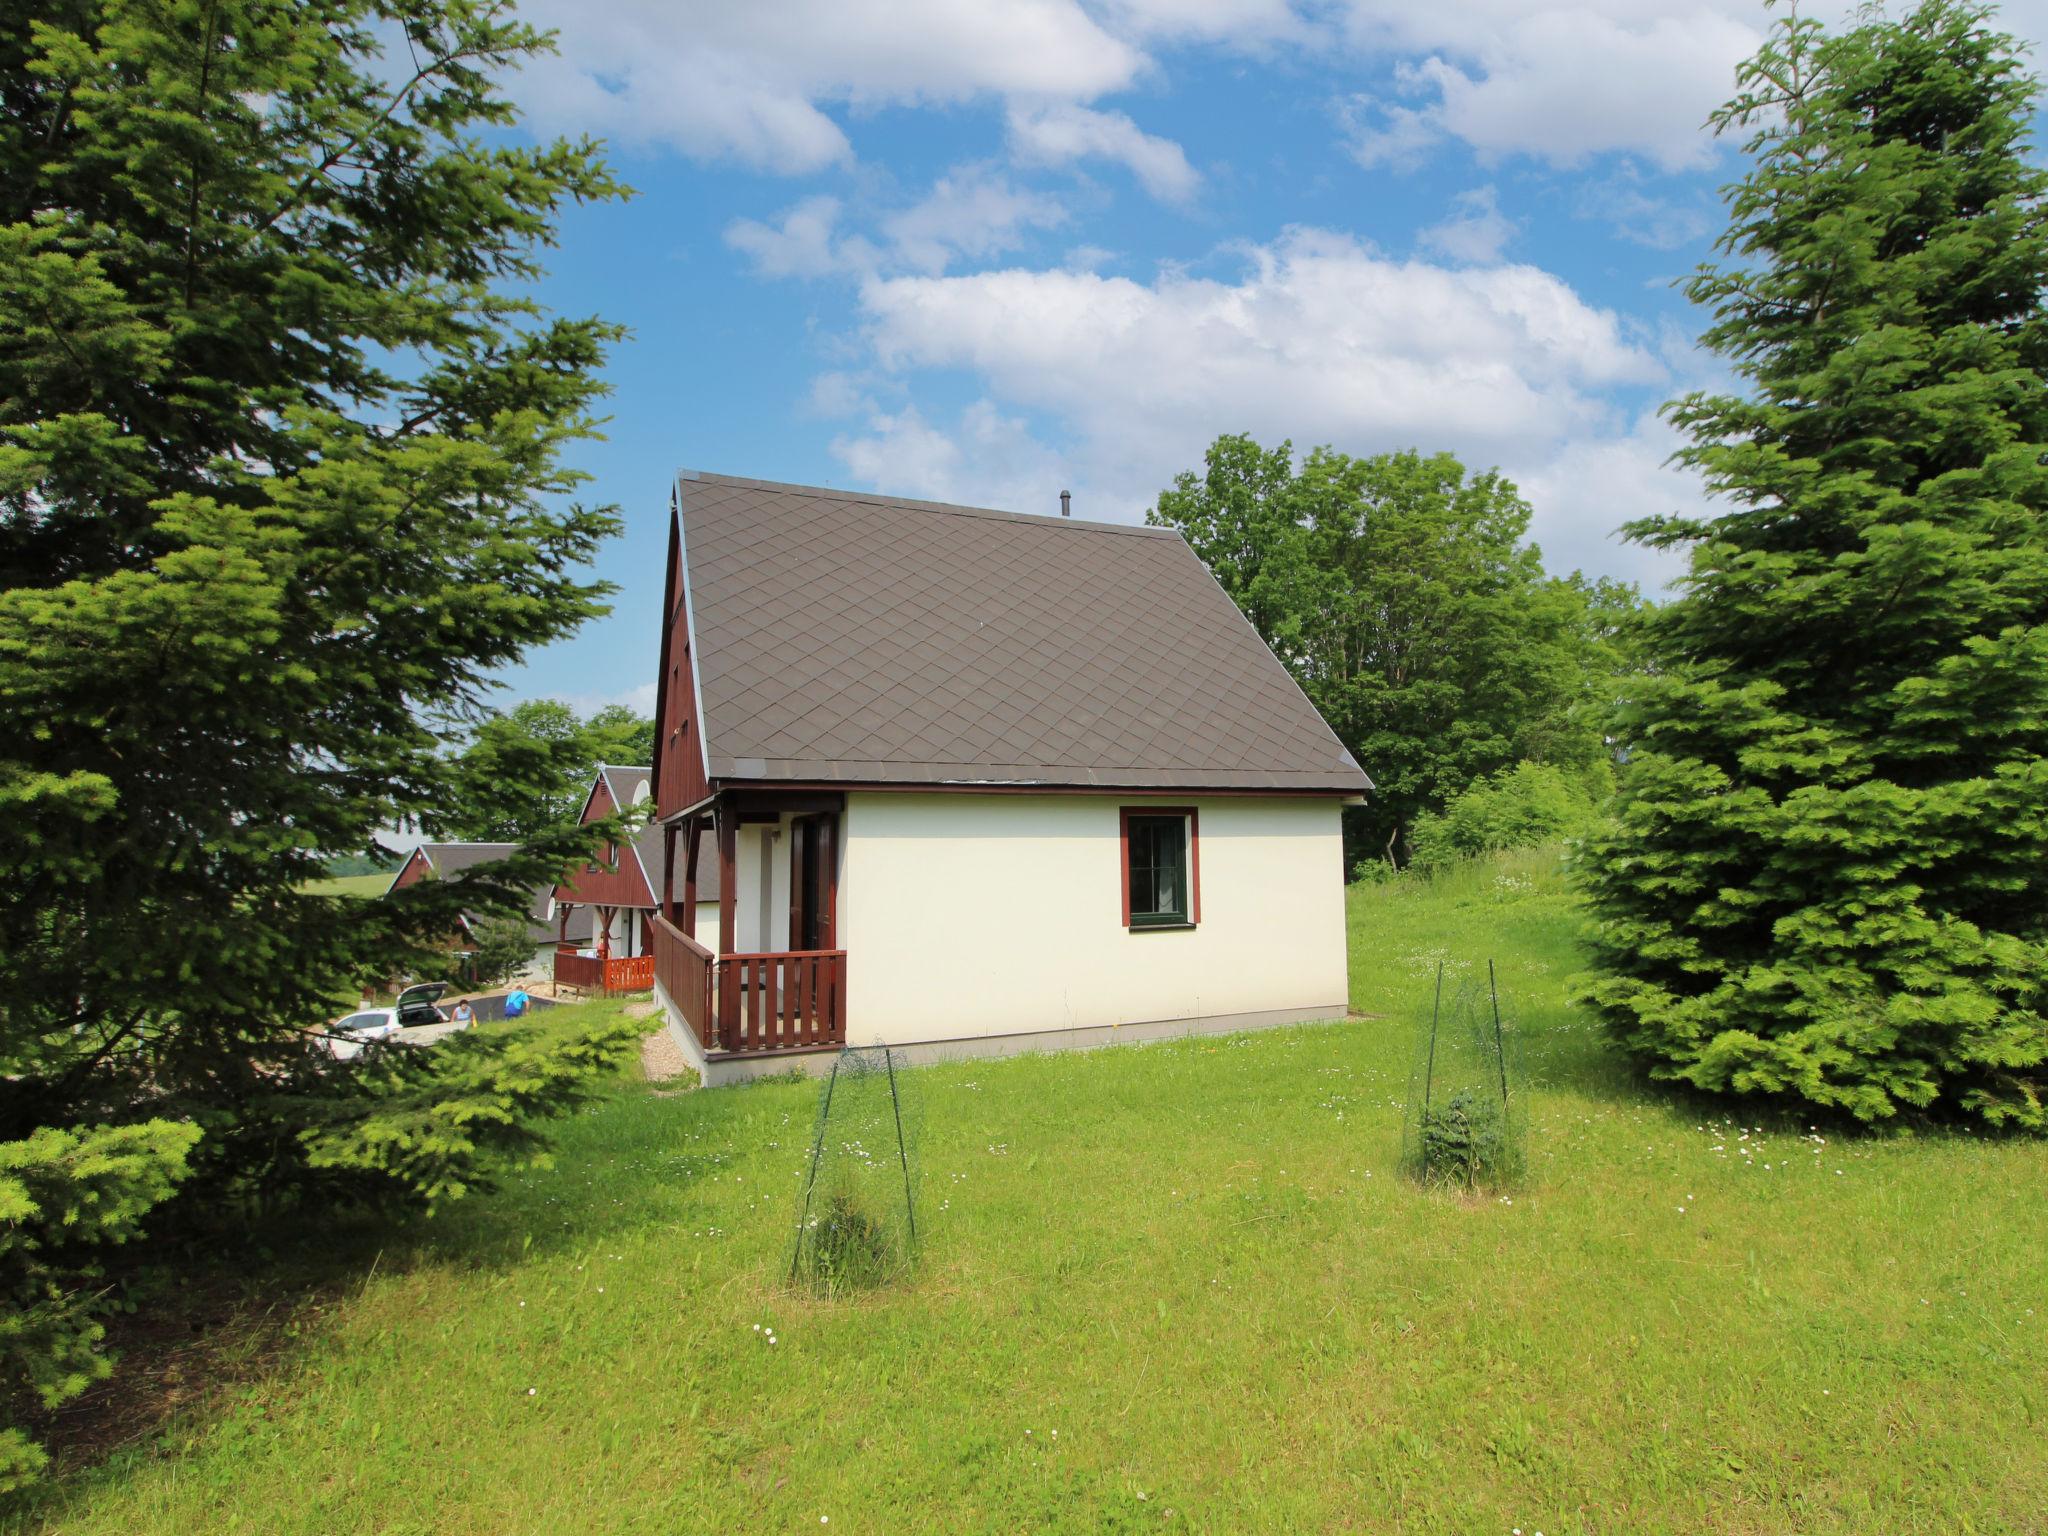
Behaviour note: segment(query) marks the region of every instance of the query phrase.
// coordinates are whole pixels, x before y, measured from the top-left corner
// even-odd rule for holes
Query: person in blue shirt
[[[506,997],[504,1009],[505,1018],[512,1019],[522,1017],[527,1010],[529,1003],[529,997],[522,988],[516,987]]]

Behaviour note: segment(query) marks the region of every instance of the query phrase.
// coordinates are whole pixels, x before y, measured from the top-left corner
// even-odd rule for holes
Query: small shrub
[[[1528,847],[1587,832],[1594,824],[1608,787],[1605,768],[1575,776],[1547,764],[1524,762],[1476,782],[1452,800],[1442,812],[1418,815],[1409,837],[1412,867],[1429,873],[1476,854]]]
[[[1453,1094],[1447,1102],[1427,1109],[1421,1116],[1418,1172],[1424,1183],[1457,1183],[1468,1189],[1505,1180],[1511,1172],[1506,1119],[1498,1102],[1468,1089]]]
[[[900,1266],[894,1239],[884,1222],[869,1211],[851,1190],[839,1190],[828,1201],[805,1248],[812,1284],[828,1294],[872,1288],[888,1281]]]
[[[1526,1118],[1519,1066],[1519,1032],[1502,1008],[1490,962],[1485,977],[1467,976],[1447,995],[1444,986],[1447,968],[1441,964],[1428,1006],[1417,1014],[1413,1061],[1404,1117],[1402,1159],[1404,1168],[1424,1186],[1502,1189],[1517,1183],[1523,1173]]]
[[[888,1047],[850,1049],[842,1053],[819,1088],[819,1105],[806,1176],[798,1193],[796,1230],[786,1269],[786,1279],[829,1296],[878,1287],[910,1273],[919,1247],[917,1214],[919,1098],[908,1074],[897,1070]]]

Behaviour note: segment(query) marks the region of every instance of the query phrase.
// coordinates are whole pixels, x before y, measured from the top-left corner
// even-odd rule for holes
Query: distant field
[[[311,894],[352,896],[366,898],[380,895],[389,885],[392,877],[390,873],[380,872],[369,874],[329,878],[307,883],[304,889]]]
[[[685,1094],[635,1081],[558,1127],[556,1160],[374,1244],[233,1388],[192,1395],[170,1426],[44,1492],[16,1528],[70,1536],[368,1532],[493,1536],[572,1532],[1397,1532],[1471,1536],[2042,1531],[2048,1472],[2048,1145],[1959,1134],[1844,1136],[1771,1115],[1733,1117],[1636,1084],[1566,993],[1579,921],[1551,853],[1351,892],[1352,1004],[1375,1019],[1136,1047],[918,1068],[926,1253],[914,1284],[835,1304],[785,1287],[784,1268],[819,1087],[789,1080]],[[1424,1193],[1397,1169],[1415,1009],[1427,1007],[1437,964],[1481,974],[1490,956],[1529,1045],[1531,1181],[1507,1200]],[[542,1028],[572,1027],[590,1012],[563,1007]]]

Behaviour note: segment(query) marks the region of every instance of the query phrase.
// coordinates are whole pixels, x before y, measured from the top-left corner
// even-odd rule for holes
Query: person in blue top
[[[509,1019],[522,1017],[527,1010],[529,1003],[529,998],[523,988],[515,987],[506,997],[504,1008],[504,1016]]]

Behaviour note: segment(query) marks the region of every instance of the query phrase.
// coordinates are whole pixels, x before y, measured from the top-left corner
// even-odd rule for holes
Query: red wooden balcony
[[[845,1042],[846,951],[830,950],[740,953],[717,956],[659,915],[654,920],[654,973],[706,1053],[724,1055],[838,1047]]]

